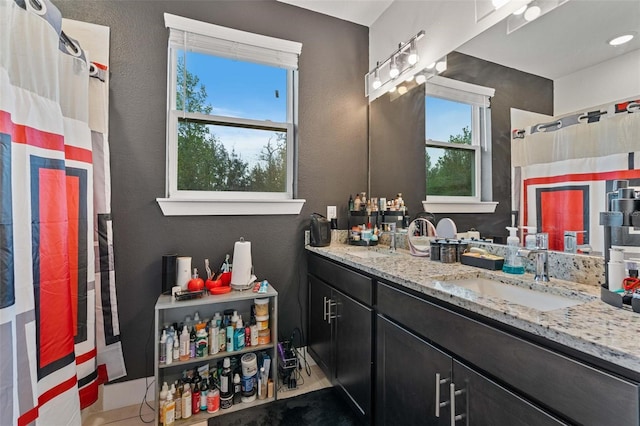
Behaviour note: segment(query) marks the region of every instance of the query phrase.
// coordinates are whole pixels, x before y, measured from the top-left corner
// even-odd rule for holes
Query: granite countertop
[[[380,246],[369,248],[336,243],[326,247],[305,247],[310,251],[386,280],[525,331],[542,337],[633,371],[640,373],[640,317],[630,309],[620,309],[609,305],[600,300],[600,290],[598,286],[575,283],[554,278],[548,283],[534,282],[532,274],[514,275],[471,267],[457,263],[449,264],[433,261],[428,258],[411,256],[407,250],[398,250],[388,256],[388,247]],[[493,297],[483,296],[470,290],[450,284],[446,280],[480,277],[567,297],[582,302],[575,306],[547,311],[542,311]]]

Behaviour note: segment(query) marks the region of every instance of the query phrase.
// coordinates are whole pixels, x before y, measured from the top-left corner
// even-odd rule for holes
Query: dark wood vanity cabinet
[[[455,413],[468,415],[469,425],[513,425],[574,424],[599,426],[608,425],[640,425],[640,388],[637,382],[606,371],[501,330],[391,285],[377,282],[377,314],[398,323],[399,327],[431,347],[435,346],[453,357],[452,375],[456,390],[462,390],[460,403],[456,398],[456,407],[466,406],[464,411],[458,408]],[[383,374],[380,363],[389,364],[388,360],[381,357],[382,348],[378,348],[378,379]],[[380,332],[380,318],[377,323]]]
[[[566,424],[458,361],[406,329],[379,315],[376,321],[377,334],[376,377],[376,406],[380,408],[376,412],[376,425],[439,425],[508,426],[529,426],[562,425]]]
[[[370,422],[377,425],[430,425],[513,426],[577,424],[591,426],[640,426],[640,387],[635,373],[626,374],[614,366],[608,367],[606,361],[583,357],[579,353],[528,335],[396,284],[383,282],[380,278],[366,275],[318,255],[309,254],[309,311],[308,349],[312,355],[336,387],[343,390],[349,402]]]
[[[326,375],[334,385],[343,391],[348,401],[367,421],[371,419],[372,395],[373,310],[371,306],[372,282],[370,278],[315,256],[310,256],[308,281],[309,307],[308,350]]]

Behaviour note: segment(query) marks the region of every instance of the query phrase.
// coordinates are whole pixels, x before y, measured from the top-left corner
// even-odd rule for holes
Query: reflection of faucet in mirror
[[[564,231],[564,251],[568,253],[578,253],[578,251],[583,253],[587,253],[591,252],[592,247],[588,244],[577,244],[577,234],[585,234],[588,232],[583,230],[584,231]]]
[[[530,258],[531,256],[535,256],[535,273],[534,280],[536,281],[549,282],[548,265],[548,233],[538,233],[536,236],[536,248],[526,249],[522,248],[518,250],[517,255],[521,257]]]

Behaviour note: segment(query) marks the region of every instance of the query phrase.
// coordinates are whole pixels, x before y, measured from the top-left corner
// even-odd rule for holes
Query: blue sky
[[[467,125],[471,131],[471,106],[467,104],[451,101],[433,97],[428,97],[426,104],[426,114],[427,118],[426,137],[433,140],[445,142],[449,140],[449,136],[462,134],[462,129]],[[436,124],[430,126],[429,123]]]
[[[186,62],[188,71],[197,76],[200,84],[204,85],[208,96],[207,102],[213,107],[212,114],[278,122],[286,122],[286,98],[287,70],[279,68],[196,53],[188,52]],[[262,148],[274,132],[248,129],[228,128],[216,126],[214,133],[222,141],[230,152],[233,147],[251,165],[255,164]]]

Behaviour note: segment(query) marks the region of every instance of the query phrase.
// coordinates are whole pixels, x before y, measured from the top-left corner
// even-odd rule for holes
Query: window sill
[[[494,213],[498,202],[438,202],[422,201],[423,207],[426,212],[435,213]]]
[[[204,216],[209,215],[213,216],[218,215],[295,215],[299,214],[306,200],[302,199],[272,200],[206,200],[157,198],[156,200],[160,207],[164,216]]]

